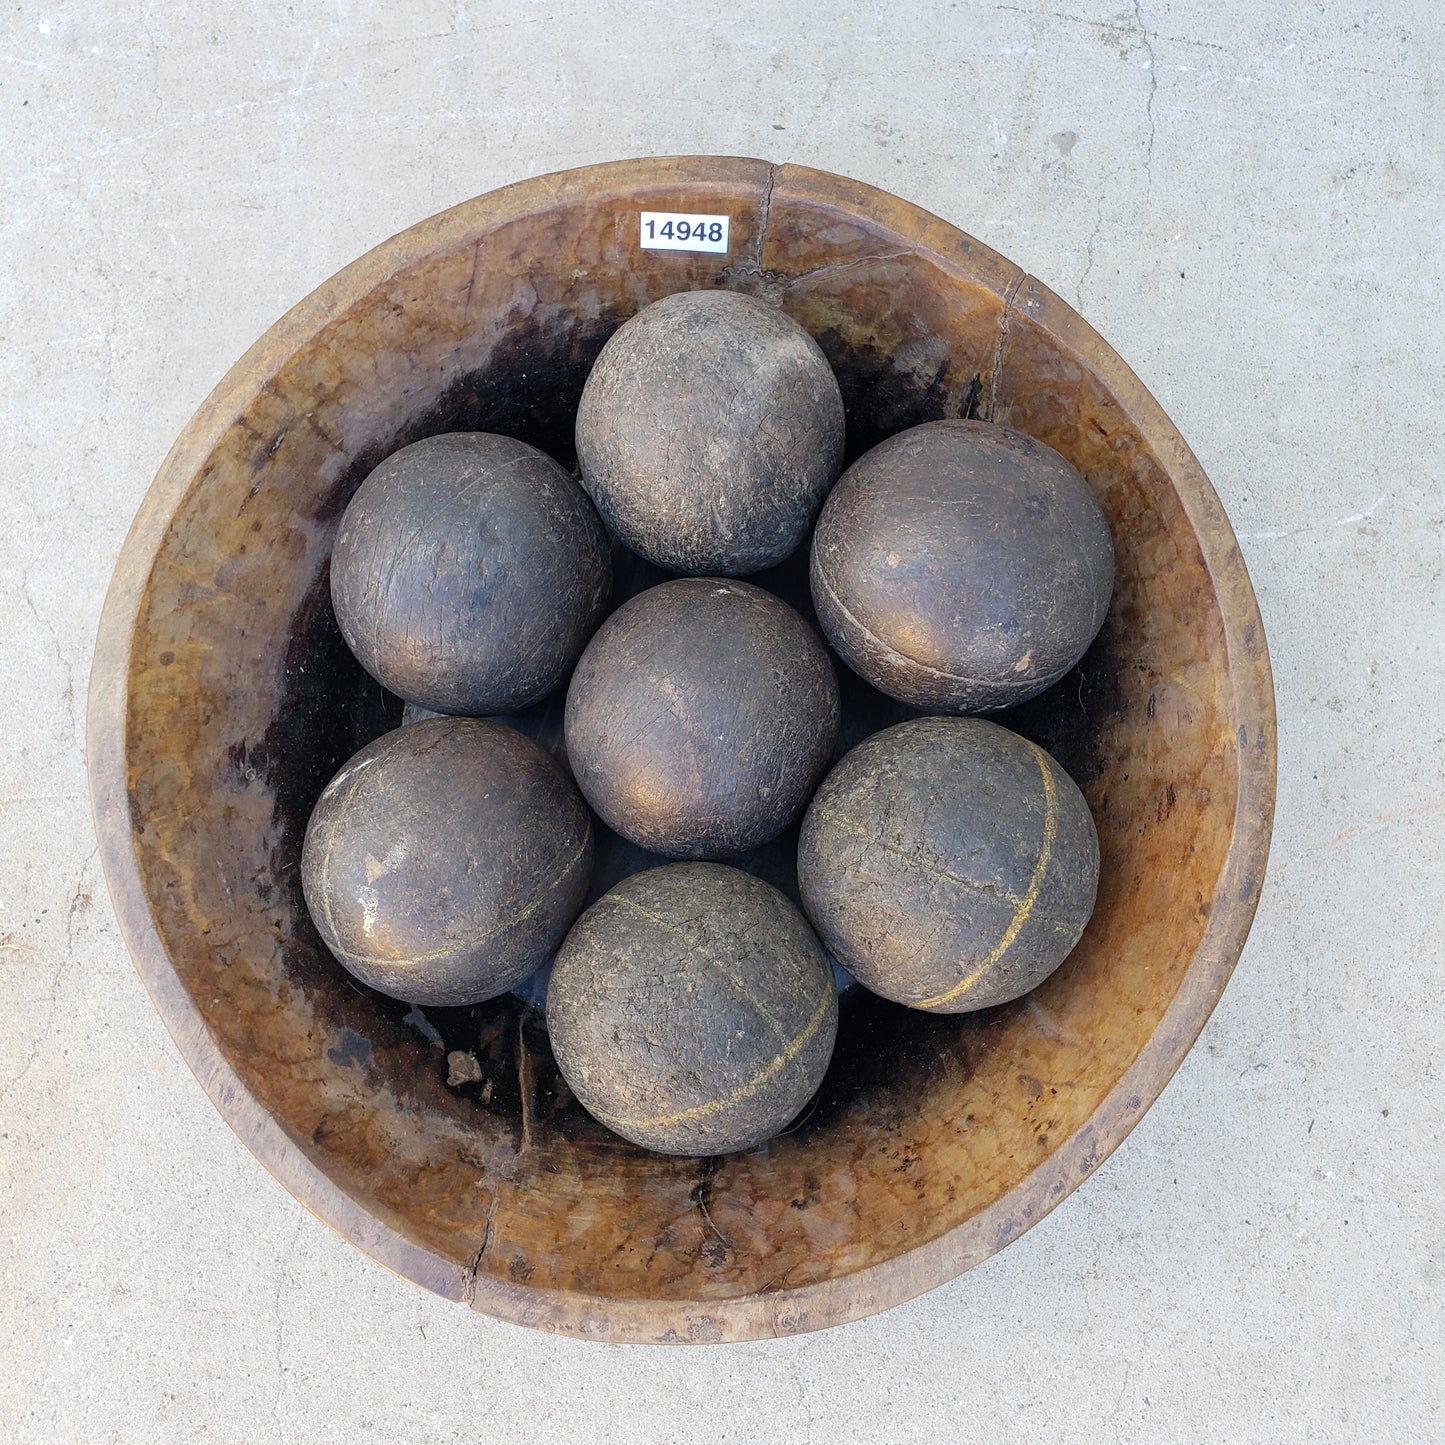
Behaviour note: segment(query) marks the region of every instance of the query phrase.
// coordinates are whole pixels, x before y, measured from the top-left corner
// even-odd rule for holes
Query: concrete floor
[[[1445,1438],[1441,984],[1445,931],[1445,495],[1439,449],[1445,240],[1445,14],[1434,0],[1280,0],[841,4],[826,20],[804,5],[455,3],[16,1],[0,17],[0,538],[0,1439],[17,1442],[597,1440],[736,1441],[1420,1441]],[[530,174],[629,154],[732,153],[801,161],[885,186],[961,225],[1050,283],[1095,323],[1148,383],[1199,455],[1237,527],[1269,629],[1281,714],[1279,808],[1271,869],[1255,929],[1225,998],[1179,1075],[1125,1145],[1061,1208],[993,1261],[908,1306],[846,1328],[778,1343],[665,1351],[578,1344],[481,1319],[390,1276],[305,1213],[241,1146],[183,1066],[128,961],[101,880],[86,798],[81,718],[95,622],[124,532],[170,442],[218,378],[281,312],[365,248],[453,202]]]

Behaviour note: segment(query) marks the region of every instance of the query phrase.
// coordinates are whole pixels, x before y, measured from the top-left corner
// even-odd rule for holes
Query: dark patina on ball
[[[371,674],[403,699],[441,713],[480,716],[519,709],[547,694],[566,675],[605,609],[613,582],[610,545],[597,513],[579,485],[548,455],[513,438],[484,433],[452,433],[422,440],[392,454],[367,477],[343,515],[332,554],[331,587],[336,617],[348,645]]]
[[[604,346],[584,388],[576,424],[576,446],[585,483],[600,512],[627,547],[663,568],[695,574],[746,575],[779,563],[800,545],[841,465],[845,414],[838,384],[821,350],[804,329],[775,306],[728,290],[676,293],[644,309],[621,327]]]
[[[835,649],[856,672],[888,695],[929,711],[962,713],[995,710],[1022,702],[1053,684],[1080,659],[1104,622],[1113,585],[1113,549],[1107,522],[1089,484],[1062,456],[1041,442],[987,422],[951,420],[926,423],[885,440],[851,466],[828,497],[814,534],[810,567],[813,595],[821,626]]]
[[[904,723],[875,734],[846,755],[823,781],[805,816],[798,851],[798,879],[804,907],[827,948],[864,986],[894,1001],[934,1012],[963,1012],[1007,1002],[1033,989],[1064,960],[1080,938],[1094,907],[1099,871],[1098,841],[1090,810],[1081,792],[1054,759],[1030,741],[980,718],[929,717]]]
[[[736,580],[694,578],[667,582],[628,601],[599,629],[577,665],[566,697],[565,734],[569,763],[579,786],[595,810],[622,836],[648,850],[674,857],[726,856],[773,840],[798,815],[831,758],[840,718],[837,678],[825,647],[799,614],[768,592]]]
[[[579,1101],[608,1128],[643,1147],[672,1154],[711,1155],[751,1148],[778,1133],[795,1118],[818,1087],[831,1057],[839,1019],[832,970],[821,946],[799,911],[773,886],[732,867],[682,862],[631,876],[583,913],[559,951],[548,994],[548,1027],[557,1064]]]
[[[591,814],[569,779],[537,745],[508,727],[486,720],[447,717],[422,721],[383,735],[349,760],[323,792],[310,817],[302,854],[302,881],[310,914],[328,948],[355,977],[383,993],[415,1003],[448,1006],[475,1002],[503,993],[549,958],[584,902],[593,864]]]

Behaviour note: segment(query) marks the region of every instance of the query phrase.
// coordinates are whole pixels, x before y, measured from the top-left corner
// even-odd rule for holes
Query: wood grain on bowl
[[[459,206],[396,237],[340,273],[268,331],[207,400],[168,456],[122,551],[100,629],[87,722],[91,789],[107,879],[136,967],[195,1073],[242,1139],[311,1209],[385,1264],[430,1288],[523,1324],[611,1340],[736,1340],[816,1328],[884,1309],[954,1276],[1012,1241],[1088,1176],[1163,1089],[1217,1000],[1241,949],[1261,887],[1273,804],[1275,733],[1268,653],[1248,578],[1218,498],[1165,413],[1097,334],[1040,283],[960,231],[891,196],[833,175],[746,159],[686,158],[625,162],[535,179]],[[1098,906],[1079,946],[1037,992],[980,1015],[928,1016],[867,998],[843,1006],[834,1060],[810,1114],[781,1139],[725,1160],[659,1158],[623,1143],[589,1120],[558,1079],[539,1019],[516,1000],[421,1012],[361,989],[331,960],[305,914],[297,866],[308,810],[343,760],[397,719],[397,707],[349,656],[330,610],[327,563],[338,517],[363,477],[396,447],[441,431],[498,431],[522,438],[570,467],[573,417],[590,361],[619,323],[662,294],[729,286],[777,303],[817,339],[838,375],[847,412],[849,460],[888,434],[929,419],[980,415],[1047,442],[1080,470],[1104,506],[1117,556],[1115,595],[1100,635],[1076,670],[1002,721],[1050,750],[1085,792],[1097,822],[1101,859]],[[728,256],[639,250],[639,210],[729,214],[733,246]],[[844,688],[843,737],[855,736],[867,700]]]

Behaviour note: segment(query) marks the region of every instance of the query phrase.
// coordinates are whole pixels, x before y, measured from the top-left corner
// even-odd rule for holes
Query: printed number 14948
[[[723,238],[723,224],[716,220],[691,222],[685,219],[669,220],[659,223],[654,219],[649,219],[644,223],[647,240],[661,239],[685,242],[692,240],[701,241],[705,240],[714,244],[720,243]]]
[[[726,215],[644,211],[639,214],[641,246],[646,249],[695,251],[724,253],[728,251],[730,218]]]

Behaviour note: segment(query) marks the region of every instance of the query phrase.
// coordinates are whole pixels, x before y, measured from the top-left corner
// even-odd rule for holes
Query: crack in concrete
[[[1301,863],[1315,858],[1345,843],[1379,830],[1445,811],[1445,799],[1438,799],[1414,807],[1383,813],[1361,821],[1344,829],[1323,842],[1305,849],[1279,865],[1276,871],[1279,876]]]
[[[1133,11],[1139,37],[1148,58],[1149,88],[1146,103],[1146,118],[1148,129],[1146,153],[1144,166],[1146,179],[1146,207],[1152,198],[1152,164],[1156,135],[1154,104],[1158,88],[1158,73],[1153,43],[1142,14],[1142,0],[1133,0]]]
[[[1082,313],[1084,309],[1083,295],[1084,287],[1092,271],[1094,264],[1094,246],[1102,228],[1103,197],[1101,192],[1097,198],[1095,223],[1085,242],[1086,262],[1076,287],[1076,307]]]
[[[98,856],[99,849],[97,845],[84,860],[78,872],[75,885],[71,892],[71,900],[68,908],[66,926],[67,957],[74,950],[74,934],[78,915],[88,911],[93,902],[93,887],[85,886],[86,877],[91,865]]]
[[[61,699],[70,721],[69,742],[81,747],[82,733],[76,713],[74,691],[74,670],[63,648],[59,631],[50,619],[38,606],[33,595],[28,571],[22,571],[19,579],[21,598],[41,631],[47,636],[64,683]]]

